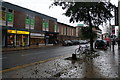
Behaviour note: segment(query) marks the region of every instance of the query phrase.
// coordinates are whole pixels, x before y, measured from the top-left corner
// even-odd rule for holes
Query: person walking
[[[112,50],[114,51],[115,40],[113,38],[112,43]]]

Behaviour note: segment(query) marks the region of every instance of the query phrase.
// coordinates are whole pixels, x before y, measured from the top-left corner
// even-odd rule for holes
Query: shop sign
[[[8,22],[13,22],[13,13],[8,13],[7,18]]]
[[[29,24],[30,23],[30,19],[26,18],[26,24]]]
[[[26,31],[17,31],[17,34],[30,34],[30,32]]]
[[[34,36],[46,36],[44,34],[32,33],[29,35]]]
[[[33,25],[34,25],[34,19],[31,19],[31,20],[30,24]]]
[[[7,30],[8,33],[11,33],[16,34],[16,30]]]
[[[6,26],[9,26],[13,27],[13,13],[8,13],[7,16],[8,25]]]

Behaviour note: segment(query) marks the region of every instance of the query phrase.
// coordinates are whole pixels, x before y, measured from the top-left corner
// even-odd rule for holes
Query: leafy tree
[[[79,22],[83,21],[85,24],[89,25],[90,29],[90,34],[91,32],[90,37],[90,48],[91,52],[94,51],[93,46],[93,34],[92,29],[93,25],[95,27],[97,27],[102,24],[108,20],[112,17],[113,17],[111,13],[111,12],[114,8],[115,6],[113,5],[109,2],[62,2],[58,0],[58,2],[54,2],[51,6],[61,6],[62,8],[62,9],[66,10],[64,14],[65,16],[70,17],[70,22]]]
[[[80,35],[80,38],[83,39],[90,39],[90,33],[91,35],[90,31],[90,27],[83,27],[80,29],[80,33],[83,35]],[[93,30],[93,39],[97,37],[97,35]]]

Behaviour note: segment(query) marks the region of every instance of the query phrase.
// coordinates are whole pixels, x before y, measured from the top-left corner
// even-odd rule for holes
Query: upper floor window
[[[31,16],[30,23],[30,28],[33,29],[34,29],[34,22],[35,24],[34,20],[34,16]]]
[[[66,27],[64,27],[64,35],[66,35]]]
[[[35,21],[34,20],[34,16],[29,16],[31,15],[26,14],[26,21],[25,19],[26,23],[25,21],[26,25],[25,28],[28,29],[34,29],[34,25]]]
[[[58,27],[56,22],[54,25],[54,32],[58,32]]]
[[[43,18],[42,27],[43,32],[44,31],[48,31],[49,27],[49,21],[44,19]]]
[[[5,7],[1,7],[2,12],[3,11],[6,11],[6,8]]]
[[[14,10],[10,9],[8,9],[7,18],[7,26],[9,26],[13,27],[13,23],[14,15]]]
[[[26,29],[30,29],[30,24],[29,26],[30,22],[30,18],[28,14],[26,14],[25,25],[25,26]]]
[[[6,26],[6,8],[2,6],[0,9],[0,25],[5,26]]]

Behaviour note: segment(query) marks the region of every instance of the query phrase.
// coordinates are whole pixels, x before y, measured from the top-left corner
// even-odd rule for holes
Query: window
[[[29,26],[30,22],[30,18],[28,14],[26,14],[26,18],[25,23],[26,23],[25,27],[26,29],[30,29],[30,24]]]
[[[42,26],[42,30],[45,31],[45,20],[43,18]]]
[[[46,31],[50,30],[49,29],[49,21],[46,20]]]
[[[8,12],[13,13],[13,10],[12,9],[8,9]]]
[[[13,23],[14,15],[14,11],[12,9],[8,9],[7,18],[7,22],[8,20],[7,26],[13,27]]]
[[[58,29],[57,24],[56,22],[54,25],[54,32],[57,32]]]
[[[64,27],[64,35],[66,35],[66,27]]]
[[[26,25],[25,28],[28,29],[34,29],[34,25],[35,21],[34,20],[34,16],[29,16],[31,15],[26,14],[26,23],[25,21]]]
[[[2,6],[0,10],[0,25],[5,26],[6,26],[6,8]]]
[[[44,31],[48,31],[49,30],[48,26],[49,28],[49,21],[44,19],[43,18],[42,27],[43,32]]]
[[[35,24],[34,20],[34,16],[31,16],[30,23],[30,28],[33,29],[34,29],[34,22]]]
[[[2,9],[0,10],[5,11],[6,11],[6,8],[5,7],[1,7]]]

